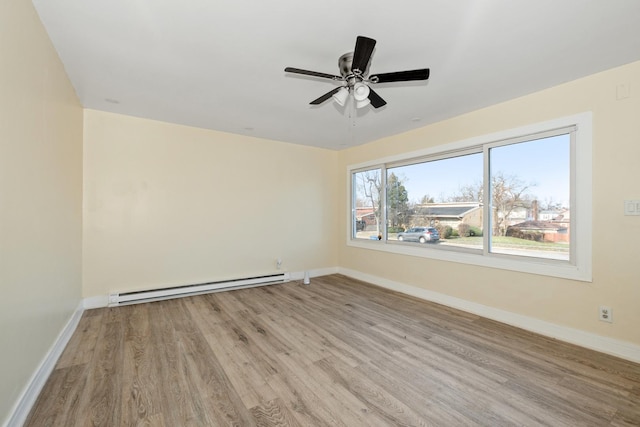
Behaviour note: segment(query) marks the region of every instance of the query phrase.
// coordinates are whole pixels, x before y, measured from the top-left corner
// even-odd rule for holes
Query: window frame
[[[582,281],[592,282],[592,116],[591,111],[569,116],[432,147],[347,166],[347,231],[347,246],[423,258],[454,262]],[[381,169],[384,208],[382,212],[382,224],[386,224],[386,181],[388,168],[417,163],[427,160],[438,160],[479,151],[483,153],[485,194],[489,194],[489,165],[488,150],[493,147],[541,138],[558,131],[574,128],[570,145],[571,216],[570,261],[565,261],[532,257],[515,256],[490,252],[488,233],[484,233],[485,238],[482,250],[451,247],[439,247],[401,244],[387,240],[387,227],[382,227],[382,240],[355,239],[354,226],[355,198],[353,183],[355,173],[373,169]]]

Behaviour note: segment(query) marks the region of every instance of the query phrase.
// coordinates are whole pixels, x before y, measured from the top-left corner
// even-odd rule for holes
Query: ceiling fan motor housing
[[[338,61],[338,66],[341,74],[347,83],[349,87],[353,87],[356,83],[361,82],[366,79],[366,75],[368,74],[369,63],[365,70],[361,75],[357,75],[352,72],[352,66],[354,54],[353,52],[348,52],[341,56]]]

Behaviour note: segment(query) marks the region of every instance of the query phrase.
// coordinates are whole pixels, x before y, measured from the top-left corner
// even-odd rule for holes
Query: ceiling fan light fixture
[[[367,98],[363,99],[365,100],[356,100],[356,108],[358,109],[363,108],[367,106],[371,103],[369,99]]]
[[[349,92],[349,91],[346,87],[342,87],[339,91],[332,96],[335,102],[341,106],[344,106],[346,102]]]
[[[361,102],[367,100],[369,95],[370,91],[369,87],[365,84],[361,82],[359,82],[354,85],[354,97],[356,101]]]

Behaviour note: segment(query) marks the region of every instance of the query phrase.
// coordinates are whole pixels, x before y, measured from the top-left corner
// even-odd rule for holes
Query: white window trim
[[[347,221],[346,240],[347,246],[410,256],[426,258],[522,272],[582,281],[592,282],[592,112],[587,112],[574,115],[472,138],[408,153],[401,154],[347,166]],[[352,173],[359,170],[405,162],[418,158],[453,152],[492,143],[500,140],[516,138],[570,126],[576,126],[575,161],[572,170],[573,191],[572,196],[575,200],[571,210],[575,221],[571,232],[576,244],[572,246],[572,263],[536,258],[503,256],[477,251],[470,252],[410,245],[399,245],[386,241],[386,232],[382,241],[358,239],[352,238]]]

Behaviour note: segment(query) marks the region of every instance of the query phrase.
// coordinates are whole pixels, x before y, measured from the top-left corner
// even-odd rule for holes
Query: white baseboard
[[[471,313],[517,327],[549,337],[618,357],[640,364],[640,346],[632,343],[598,335],[581,330],[559,325],[534,318],[502,310],[409,285],[371,275],[354,270],[342,268],[338,268],[338,273],[388,289]]]
[[[76,329],[84,311],[84,306],[82,301],[60,333],[23,390],[12,409],[9,416],[5,422],[4,427],[19,427],[23,425],[51,373],[54,369],[55,365]]]

